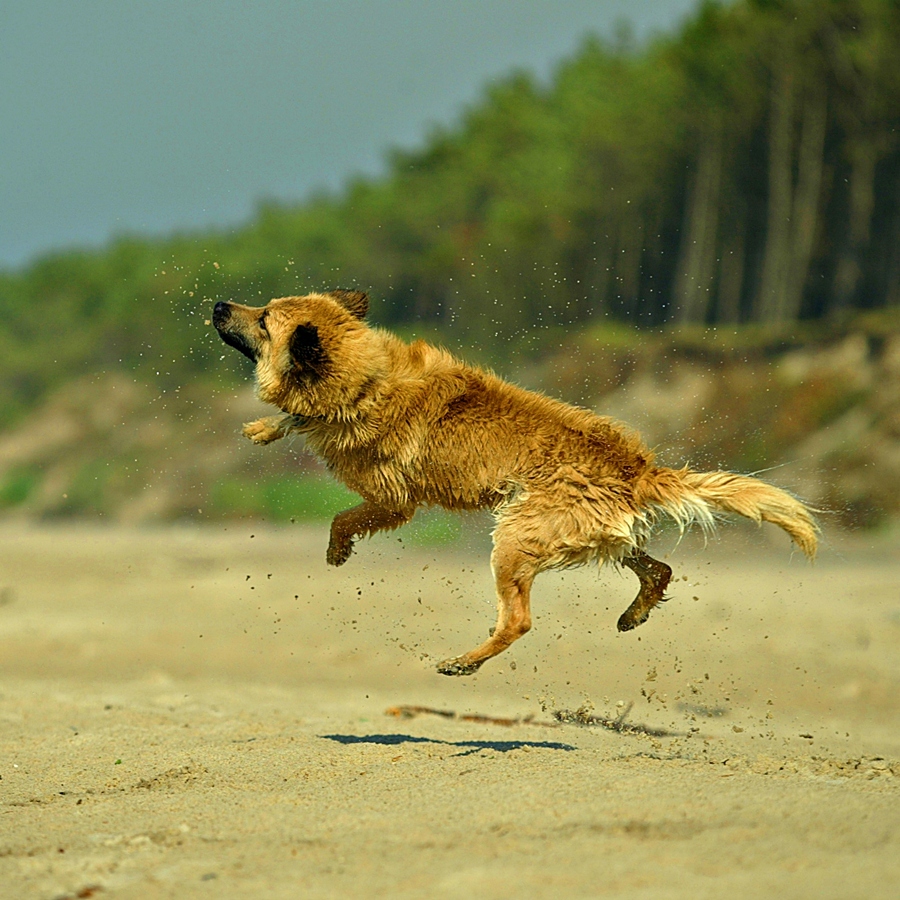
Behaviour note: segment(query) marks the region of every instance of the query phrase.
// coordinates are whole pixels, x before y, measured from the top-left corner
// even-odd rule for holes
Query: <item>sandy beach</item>
[[[544,574],[534,585],[534,631],[470,679],[438,676],[433,665],[478,643],[494,620],[485,522],[461,546],[410,549],[400,533],[366,542],[340,571],[325,567],[326,528],[237,524],[148,530],[69,526],[39,527],[7,522],[0,531],[0,896],[12,898],[399,897],[896,898],[900,871],[900,557],[888,537],[828,538],[815,566],[792,554],[783,535],[727,525],[713,544],[664,537],[656,546],[676,570],[671,599],[634,633],[618,635],[614,624],[637,588],[629,572],[585,570]],[[590,724],[560,723],[554,714],[565,709]]]

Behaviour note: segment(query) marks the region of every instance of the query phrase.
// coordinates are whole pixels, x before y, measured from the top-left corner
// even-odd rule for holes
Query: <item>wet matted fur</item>
[[[244,435],[261,445],[298,431],[336,477],[364,499],[361,504],[334,517],[326,559],[333,566],[347,562],[356,539],[408,523],[419,507],[436,505],[455,511],[489,508],[496,518],[491,564],[496,582],[498,613],[490,638],[469,652],[439,664],[438,671],[448,675],[468,675],[530,630],[530,584],[545,569],[609,560],[633,570],[641,582],[638,596],[618,620],[618,630],[627,631],[646,621],[652,608],[662,601],[671,576],[671,567],[647,555],[644,548],[659,514],[669,515],[682,529],[693,523],[712,530],[716,511],[731,512],[781,526],[810,559],[816,554],[817,530],[809,509],[789,494],[758,479],[722,471],[703,473],[657,466],[638,435],[612,420],[515,386],[420,340],[409,344],[364,322],[369,300],[363,292],[339,290],[277,299],[260,308],[217,302],[212,320],[222,339],[255,362],[259,397],[283,413],[244,425]]]

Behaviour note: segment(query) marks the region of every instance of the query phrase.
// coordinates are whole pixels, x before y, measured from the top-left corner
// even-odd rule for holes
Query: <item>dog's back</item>
[[[387,491],[393,503],[439,505],[454,511],[500,505],[513,489],[546,490],[559,478],[561,468],[578,481],[595,482],[619,481],[630,486],[652,463],[652,455],[635,434],[609,419],[506,382],[490,372],[461,362],[446,352],[419,341],[409,345],[384,332],[373,331],[385,346],[391,364],[379,383],[378,396],[367,403],[365,414],[348,426],[322,422],[309,428],[310,440],[340,478],[365,497]],[[347,433],[350,428],[358,435],[356,441]]]
[[[715,510],[733,511],[758,521],[771,521],[788,531],[807,555],[815,553],[815,530],[806,508],[784,492],[756,479],[724,473],[699,473],[654,466],[653,455],[635,433],[611,419],[519,387],[419,340],[409,345],[387,332],[371,329],[372,340],[381,342],[388,364],[365,404],[353,415],[311,426],[310,441],[340,479],[366,498],[396,508],[411,509],[424,504],[460,511],[488,507],[505,516],[526,499],[552,519],[573,523],[550,556],[556,566],[573,561],[617,559],[644,545],[660,512],[672,517],[682,529],[695,522],[711,530]]]

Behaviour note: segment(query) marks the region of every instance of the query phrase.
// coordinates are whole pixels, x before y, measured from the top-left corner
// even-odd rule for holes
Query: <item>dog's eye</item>
[[[268,335],[268,332],[266,322],[266,317],[263,315],[259,320],[259,326],[262,332]]]

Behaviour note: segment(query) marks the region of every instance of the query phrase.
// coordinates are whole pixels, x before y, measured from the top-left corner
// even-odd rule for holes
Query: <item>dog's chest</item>
[[[324,439],[310,440],[309,445],[325,463],[334,476],[352,490],[369,500],[390,506],[405,505],[412,500],[408,474],[398,460],[379,454],[374,446],[353,446],[331,436]]]

